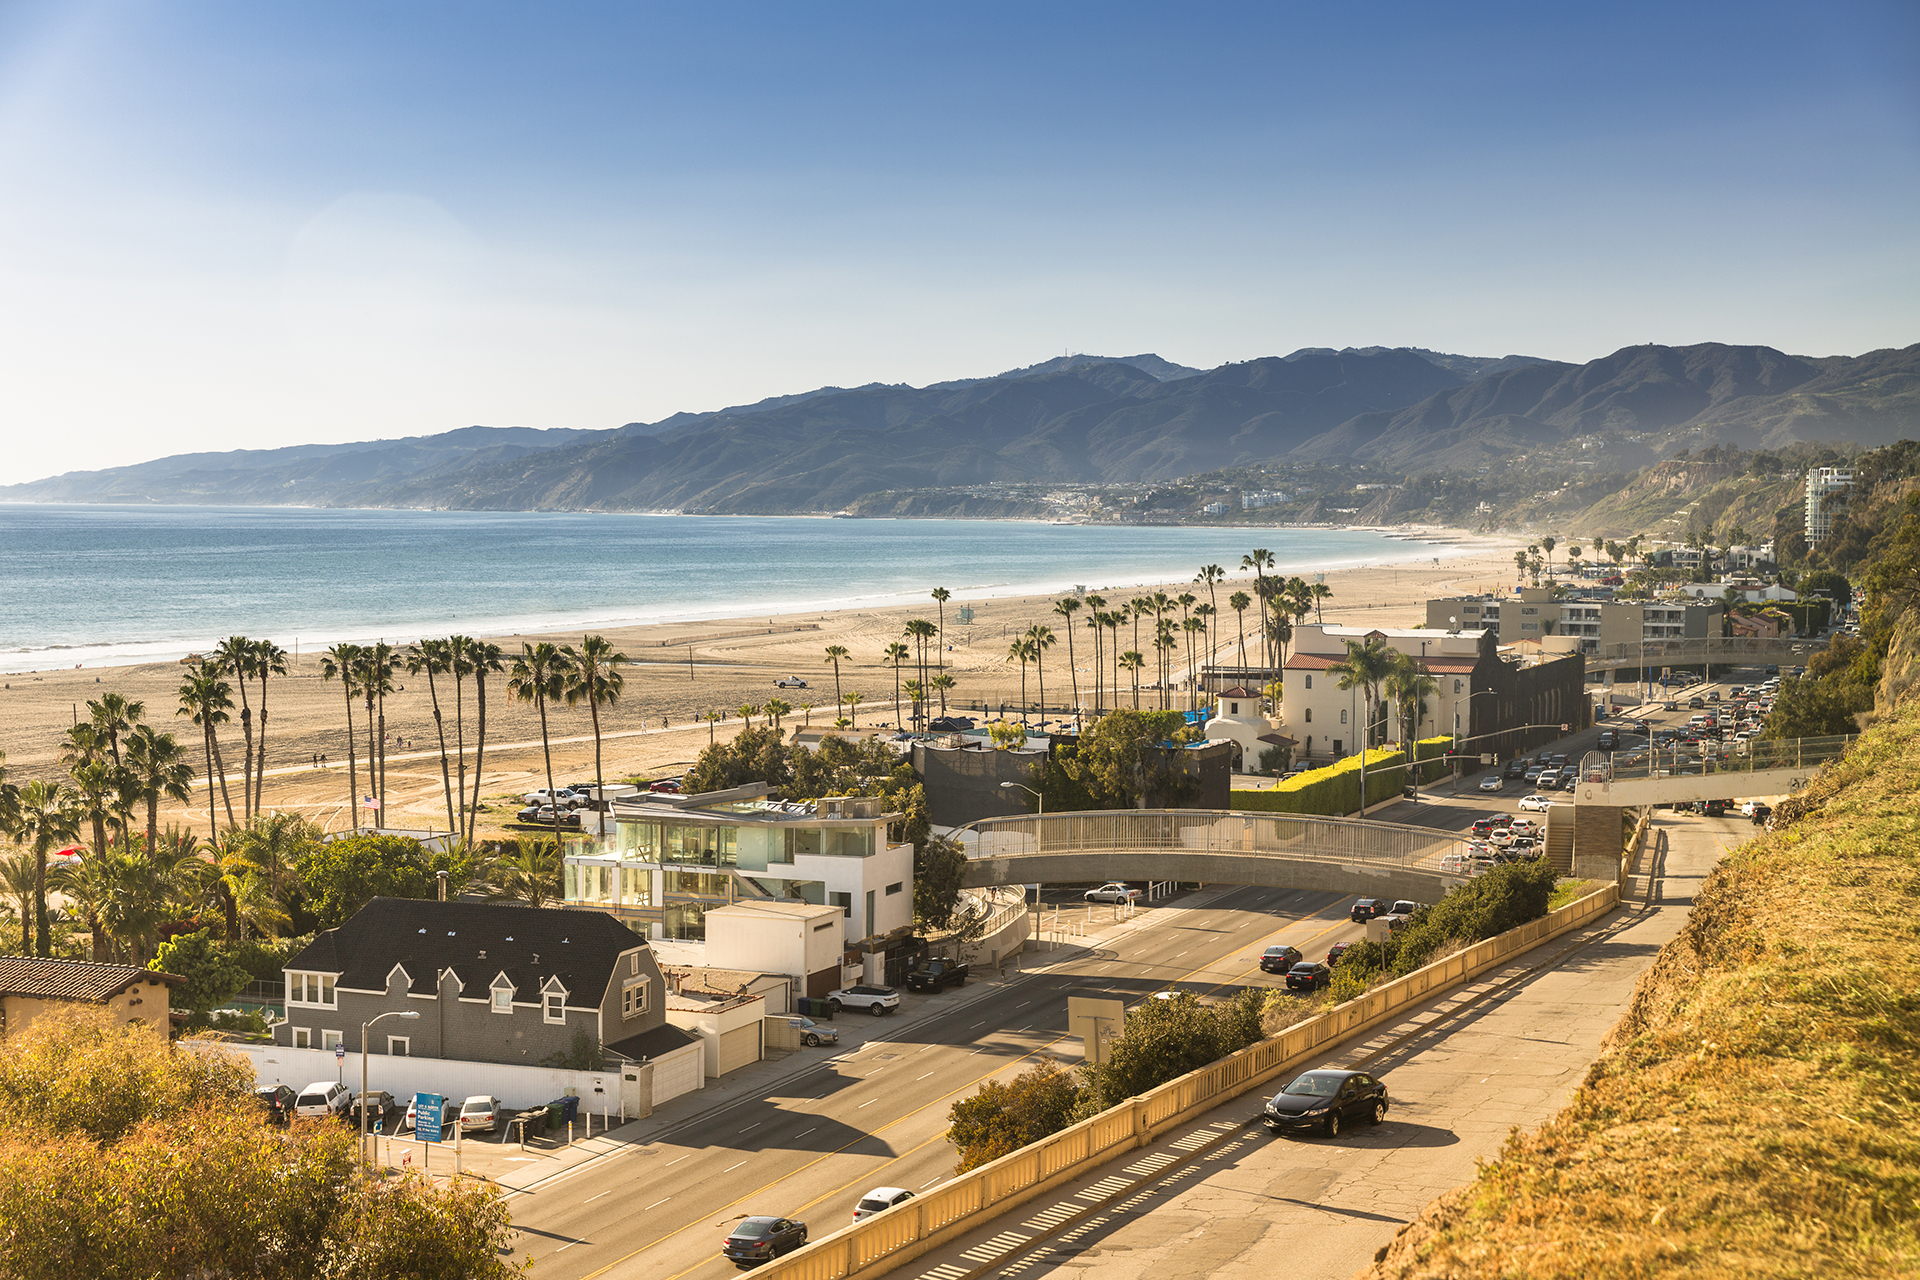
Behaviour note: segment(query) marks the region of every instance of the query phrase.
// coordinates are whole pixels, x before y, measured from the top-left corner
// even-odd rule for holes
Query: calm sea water
[[[1457,555],[1459,550],[1344,530],[1144,528],[1014,522],[787,519],[556,513],[504,513],[63,505],[0,505],[0,672],[171,659],[233,633],[272,638],[287,648],[379,638],[402,642],[453,631],[482,635],[922,602],[933,587],[945,585],[958,603],[1086,585],[1098,589],[1190,578],[1203,564],[1218,563],[1237,574],[1241,555],[1259,545],[1273,551],[1284,574]]]

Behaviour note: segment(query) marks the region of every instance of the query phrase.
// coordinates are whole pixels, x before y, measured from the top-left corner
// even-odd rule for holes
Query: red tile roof
[[[30,957],[0,956],[0,994],[81,1001],[99,1001],[108,999],[141,982],[151,981],[180,986],[186,980],[182,977],[130,966]]]
[[[1431,675],[1463,675],[1472,672],[1478,664],[1478,657],[1457,656],[1453,657],[1429,657],[1422,662]],[[1344,660],[1344,655],[1297,653],[1288,657],[1285,666],[1286,670],[1325,671],[1333,664]]]

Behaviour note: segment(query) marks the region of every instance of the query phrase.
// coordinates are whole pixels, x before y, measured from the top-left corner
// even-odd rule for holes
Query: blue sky
[[[1920,339],[1920,17],[1890,3],[1651,5],[643,5],[66,3],[0,6],[0,363],[1,482],[185,451],[429,433],[471,423],[604,427],[834,383],[917,382],[988,373],[1068,351],[1142,352],[1205,366],[1313,345],[1403,345],[1584,360],[1634,342],[1752,341],[1806,354],[1853,353]]]

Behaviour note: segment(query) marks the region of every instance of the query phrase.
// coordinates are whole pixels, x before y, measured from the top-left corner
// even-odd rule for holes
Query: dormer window
[[[564,995],[559,993],[548,993],[544,997],[543,1020],[548,1023],[561,1024],[565,1023]]]
[[[301,1004],[332,1008],[336,1007],[335,977],[331,974],[294,972],[288,971],[287,976],[287,999],[289,1004]]]
[[[514,986],[502,972],[494,980],[490,988],[490,1012],[501,1014],[512,1014],[513,1008]]]

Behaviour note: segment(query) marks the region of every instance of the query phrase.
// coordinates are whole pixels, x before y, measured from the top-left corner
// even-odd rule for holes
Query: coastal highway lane
[[[1271,942],[1289,942],[1314,955],[1361,932],[1345,918],[1349,898],[1273,889],[1234,888],[1211,891],[1153,909],[1097,950],[1047,970],[1017,978],[987,1000],[972,1003],[789,1076],[765,1098],[748,1101],[667,1134],[663,1140],[581,1168],[512,1199],[520,1256],[535,1258],[537,1274],[571,1280],[592,1275],[666,1277],[687,1273],[729,1273],[716,1254],[728,1223],[742,1215],[771,1214],[802,1217],[821,1235],[848,1221],[859,1193],[876,1184],[924,1190],[951,1175],[955,1156],[943,1136],[950,1103],[990,1077],[1023,1071],[1042,1052],[1076,1062],[1080,1043],[1065,1036],[1066,998],[1071,992],[1108,991],[1132,1002],[1172,986],[1217,996],[1239,985],[1277,985],[1281,977],[1259,972],[1258,955]]]

